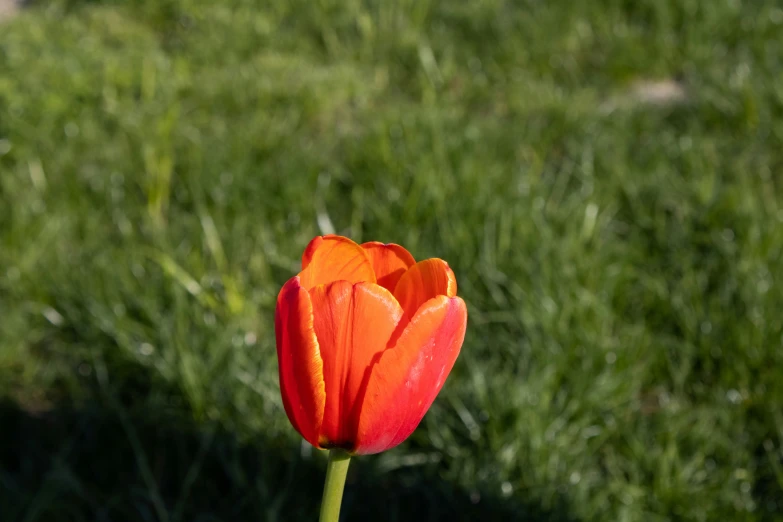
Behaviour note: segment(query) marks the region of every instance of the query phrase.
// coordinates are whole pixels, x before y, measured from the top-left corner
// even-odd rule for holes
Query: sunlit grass
[[[362,461],[348,484],[345,519],[432,520],[775,520],[783,510],[782,287],[783,225],[781,79],[783,13],[775,2],[596,2],[274,2],[183,0],[119,2],[40,2],[0,25],[0,395],[0,504],[14,520],[312,520],[316,512],[324,459],[302,447],[282,410],[277,385],[272,315],[278,288],[298,267],[298,256],[311,236],[333,230],[357,239],[404,243],[418,258],[443,257],[455,271],[469,310],[469,334],[453,375],[418,431],[400,449]],[[655,99],[640,92],[667,84],[677,95]]]

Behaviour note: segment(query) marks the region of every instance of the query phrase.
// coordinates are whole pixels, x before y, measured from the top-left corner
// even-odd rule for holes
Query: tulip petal
[[[403,247],[394,243],[387,244],[376,242],[368,242],[361,245],[367,254],[372,264],[378,284],[392,292],[393,292],[399,279],[409,268],[415,264],[415,260],[411,254]]]
[[[354,451],[359,412],[373,359],[385,349],[403,314],[402,309],[389,291],[375,284],[369,283],[352,284],[346,281],[338,281],[327,285],[319,285],[310,291],[314,313],[314,328],[321,350],[326,396],[326,401],[319,442],[320,447],[340,447]]]
[[[279,293],[275,313],[275,327],[279,368],[280,387],[285,410],[294,428],[310,443],[317,446],[325,407],[325,386],[323,376],[323,363],[313,324],[313,310],[309,294],[300,284],[299,277],[294,277],[285,284]]]
[[[316,251],[321,245],[324,241],[325,238],[330,238],[334,235],[327,235],[325,236],[317,236],[312,239],[308,244],[305,249],[303,253],[301,262],[303,271],[309,265]]]
[[[405,440],[417,426],[441,389],[457,358],[464,338],[467,321],[467,310],[462,298],[439,296],[426,302],[415,315],[393,347],[384,351],[371,371],[361,410],[357,435],[358,444],[355,450],[357,454],[373,454],[390,449]]]
[[[454,297],[457,292],[457,284],[454,274],[445,261],[437,258],[431,258],[417,263],[406,271],[402,276],[397,284],[393,293],[405,312],[406,319],[413,317],[421,305],[430,299],[440,295]]]
[[[343,280],[353,283],[365,281],[375,283],[376,280],[371,262],[364,249],[349,239],[341,236],[330,235],[314,238],[308,245],[302,257],[303,270],[299,274],[301,286],[309,290],[318,285]]]

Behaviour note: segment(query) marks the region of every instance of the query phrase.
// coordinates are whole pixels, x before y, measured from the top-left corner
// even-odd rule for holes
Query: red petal
[[[384,351],[369,378],[359,421],[356,452],[360,454],[371,454],[387,450],[399,444],[409,436],[419,423],[441,389],[457,358],[464,338],[467,321],[467,311],[462,298],[439,296],[426,302],[415,315],[402,334],[394,347]]]
[[[367,254],[373,266],[377,281],[379,285],[393,292],[397,283],[400,278],[409,268],[415,264],[415,259],[406,249],[399,245],[391,243],[387,244],[376,242],[368,242],[361,245]]]
[[[323,376],[323,364],[313,325],[313,311],[309,294],[300,284],[298,277],[294,277],[285,284],[279,293],[275,313],[275,327],[279,368],[280,387],[285,410],[294,428],[310,443],[317,446],[325,405],[325,388]]]
[[[352,284],[345,281],[338,281],[327,285],[319,285],[310,291],[314,313],[314,328],[321,350],[323,362],[326,402],[319,440],[321,446],[354,449],[359,412],[373,359],[385,349],[403,313],[397,302],[387,290],[377,285],[369,283]]]
[[[454,274],[445,261],[435,258],[419,262],[407,270],[399,280],[394,291],[394,296],[400,304],[405,312],[405,317],[409,319],[414,316],[421,305],[430,299],[440,295],[454,297],[457,292],[457,284]]]
[[[353,283],[365,281],[373,283],[376,281],[372,265],[364,250],[358,245],[349,239],[341,236],[330,235],[314,238],[306,248],[302,260],[303,270],[299,274],[301,286],[308,290],[318,285],[343,280]]]
[[[312,239],[308,244],[305,249],[303,253],[301,262],[302,266],[303,271],[310,263],[316,250],[318,249],[323,242],[325,238],[329,238],[333,235],[328,235],[326,236],[317,236]]]

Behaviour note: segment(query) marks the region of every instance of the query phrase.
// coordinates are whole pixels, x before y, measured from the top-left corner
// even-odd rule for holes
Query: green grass
[[[41,1],[0,26],[0,514],[3,521],[159,520],[163,522],[231,520],[315,520],[326,458],[302,445],[285,417],[278,392],[272,315],[278,289],[297,269],[302,248],[312,236],[333,230],[356,239],[402,243],[418,258],[439,256],[450,262],[469,308],[469,328],[462,354],[440,397],[411,439],[396,450],[354,462],[343,509],[344,520],[523,520],[546,521],[783,520],[783,11],[777,1],[504,1],[234,0]],[[634,84],[675,78],[686,89],[686,99],[656,106],[633,99]]]

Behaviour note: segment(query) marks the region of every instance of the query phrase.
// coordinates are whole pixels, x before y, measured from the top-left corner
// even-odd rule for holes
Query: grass
[[[546,521],[783,520],[783,151],[782,12],[778,2],[607,0],[599,2],[409,1],[42,1],[0,24],[0,508],[4,520],[193,520],[315,520],[326,458],[302,445],[282,411],[277,384],[272,314],[278,288],[296,271],[302,248],[313,235],[328,232],[404,244],[418,258],[441,256],[454,268],[471,317],[463,353],[437,402],[410,440],[393,451],[353,463],[343,511],[344,520],[525,520]],[[636,98],[634,85],[677,80],[686,97],[655,105]]]

